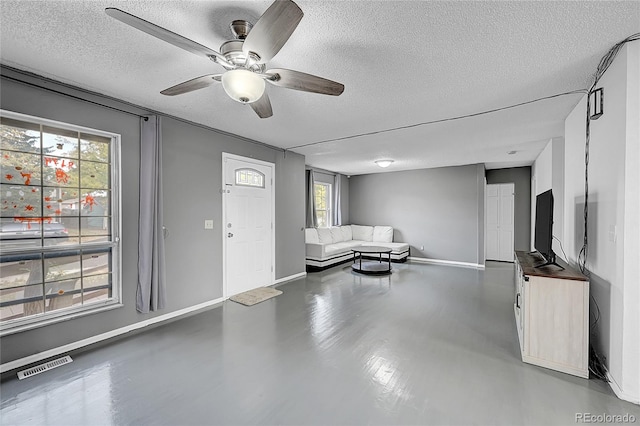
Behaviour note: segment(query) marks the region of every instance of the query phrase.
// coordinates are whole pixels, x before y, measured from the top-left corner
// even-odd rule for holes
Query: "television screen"
[[[546,261],[551,263],[555,262],[555,257],[552,249],[553,229],[553,212],[554,202],[552,190],[549,190],[540,194],[536,198],[535,234],[534,247],[544,257]]]

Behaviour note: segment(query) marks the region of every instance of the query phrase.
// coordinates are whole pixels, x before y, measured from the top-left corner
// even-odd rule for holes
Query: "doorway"
[[[514,182],[504,184],[488,184],[486,192],[486,217],[487,245],[486,260],[492,260],[514,262],[514,210],[515,188]]]
[[[275,164],[226,153],[223,153],[222,159],[223,163],[223,222],[222,226],[223,238],[223,288],[225,298],[259,287],[271,286],[275,280],[274,266],[275,262],[274,211],[275,205],[273,179]]]

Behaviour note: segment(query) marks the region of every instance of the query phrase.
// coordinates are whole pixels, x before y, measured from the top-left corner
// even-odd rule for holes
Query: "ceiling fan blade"
[[[291,89],[328,95],[338,96],[344,92],[344,85],[340,83],[313,75],[297,71],[285,69],[270,69],[264,73],[273,76],[265,80],[274,85]]]
[[[200,56],[204,56],[208,58],[215,57],[217,61],[227,62],[225,57],[219,53],[209,48],[187,38],[133,15],[116,8],[105,8],[106,14],[128,25],[173,45]]]
[[[221,74],[215,75],[211,74],[195,78],[171,87],[164,90],[159,93],[169,96],[173,96],[182,94],[186,93],[207,87],[213,84],[217,81],[221,81]]]
[[[260,99],[255,102],[249,104],[256,113],[260,118],[265,118],[272,117],[273,113],[270,101],[266,91],[265,91]]]
[[[244,41],[243,50],[245,54],[252,52],[256,54],[260,57],[260,63],[264,63],[272,59],[284,45],[296,28],[303,16],[302,10],[292,0],[276,0],[264,13],[255,24]]]

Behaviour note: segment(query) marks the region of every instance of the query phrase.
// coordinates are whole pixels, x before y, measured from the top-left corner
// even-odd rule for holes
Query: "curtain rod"
[[[338,175],[340,175],[340,173],[335,172],[324,169],[321,169],[310,166],[305,166],[305,170],[311,170],[315,172],[327,174],[335,176]]]

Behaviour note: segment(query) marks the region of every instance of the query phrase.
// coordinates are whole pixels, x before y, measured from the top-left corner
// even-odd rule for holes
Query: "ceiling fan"
[[[264,13],[254,25],[245,20],[234,20],[230,26],[235,39],[223,42],[218,52],[173,32],[133,15],[116,8],[106,8],[105,12],[110,16],[128,25],[199,56],[203,56],[221,65],[226,71],[221,74],[204,75],[168,88],[160,92],[165,95],[172,96],[186,93],[207,87],[220,81],[225,91],[232,99],[245,104],[249,104],[260,118],[267,118],[273,115],[271,104],[266,91],[266,82],[276,86],[303,91],[335,96],[340,95],[344,90],[343,84],[317,76],[287,69],[267,69],[265,64],[278,53],[296,28],[303,16],[303,12],[296,3],[290,0],[276,0]]]

